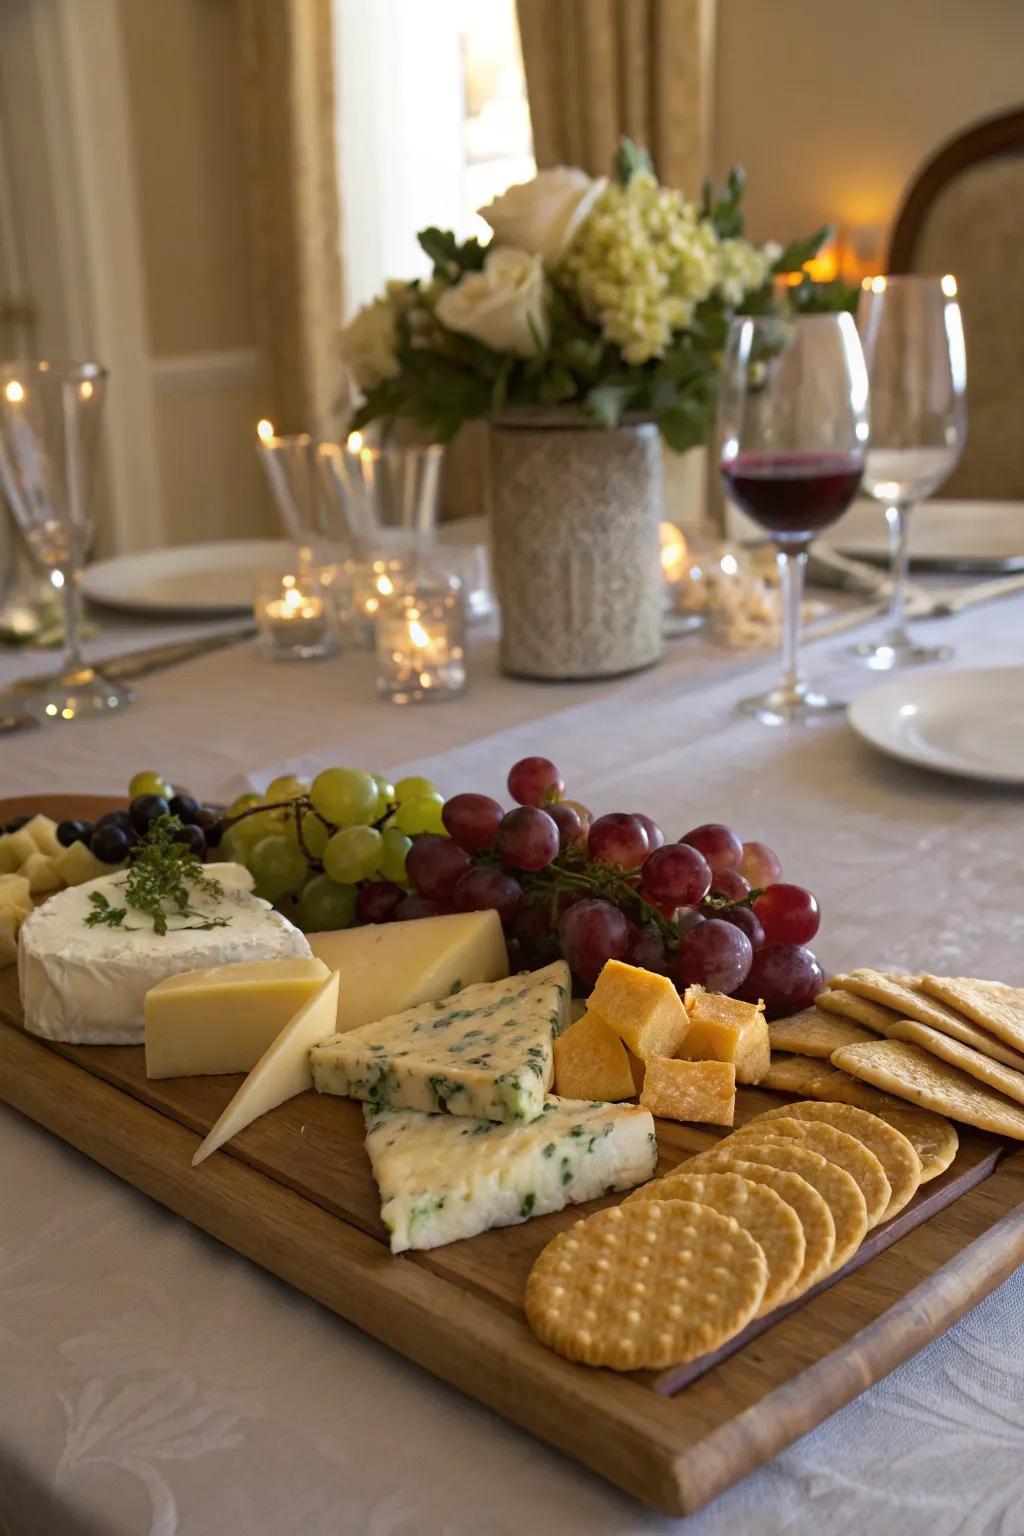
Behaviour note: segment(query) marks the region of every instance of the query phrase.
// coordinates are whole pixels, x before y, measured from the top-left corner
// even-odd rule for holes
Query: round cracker
[[[772,1311],[792,1289],[803,1267],[806,1246],[802,1227],[796,1211],[768,1185],[752,1181],[730,1171],[678,1171],[636,1190],[626,1201],[682,1199],[707,1205],[721,1214],[731,1217],[754,1238],[763,1251],[767,1264],[768,1278],[758,1317]]]
[[[921,1182],[921,1160],[911,1141],[899,1129],[873,1113],[852,1105],[830,1102],[802,1101],[787,1106],[788,1117],[832,1126],[853,1136],[864,1144],[879,1160],[891,1187],[891,1198],[880,1219],[887,1220],[904,1207],[917,1191]],[[759,1122],[768,1122],[779,1117],[777,1109],[757,1118]]]
[[[851,1174],[798,1138],[766,1134],[745,1154],[753,1161],[796,1173],[812,1185],[828,1205],[835,1229],[834,1249],[825,1273],[830,1274],[843,1267],[858,1249],[868,1230],[867,1206],[863,1194]]]
[[[526,1283],[525,1306],[528,1321],[541,1341],[570,1360],[618,1370],[660,1369],[697,1358],[731,1339],[758,1313],[767,1281],[767,1263],[759,1245],[733,1219],[695,1201],[651,1200],[613,1206],[576,1223],[549,1243],[536,1260]]]
[[[869,1229],[878,1223],[890,1202],[892,1190],[880,1160],[855,1137],[823,1122],[799,1119],[787,1115],[751,1121],[733,1135],[742,1144],[767,1134],[780,1135],[797,1139],[850,1173],[864,1196]]]
[[[920,1159],[922,1184],[932,1179],[947,1169],[955,1158],[959,1147],[958,1132],[951,1121],[931,1111],[893,1101],[891,1104],[874,1107],[871,1112],[903,1134],[912,1144]]]
[[[804,1263],[792,1288],[781,1300],[787,1303],[795,1300],[830,1271],[836,1242],[835,1224],[827,1202],[811,1184],[797,1173],[746,1159],[736,1149],[730,1152],[723,1143],[686,1162],[687,1170],[700,1163],[700,1171],[732,1171],[753,1182],[763,1184],[775,1191],[795,1211],[803,1230],[805,1245]]]

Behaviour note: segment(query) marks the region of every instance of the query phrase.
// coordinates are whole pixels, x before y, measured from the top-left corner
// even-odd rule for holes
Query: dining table
[[[0,1107],[0,1533],[4,1536],[516,1536],[814,1535],[898,1531],[903,1536],[1018,1536],[1024,1528],[1024,1272],[1022,1268],[944,1334],[744,1480],[683,1521],[659,1515],[397,1355],[116,1178],[15,1111]],[[814,947],[827,971],[860,966],[992,977],[1024,986],[1023,819],[1020,789],[935,774],[880,755],[837,714],[807,727],[772,729],[737,713],[737,701],[774,681],[775,655],[725,649],[703,632],[670,640],[660,666],[627,678],[557,684],[519,681],[500,674],[494,620],[471,628],[468,690],[444,701],[399,706],[377,696],[373,656],[361,650],[307,663],[267,661],[249,641],[139,680],[137,704],[119,715],[0,736],[0,796],[43,796],[55,792],[125,795],[133,772],[150,768],[207,800],[227,801],[285,772],[307,777],[329,764],[428,775],[448,794],[475,789],[507,800],[506,771],[521,756],[540,753],[559,764],[570,795],[597,811],[646,811],[675,838],[697,823],[720,820],[779,851],[785,876],[817,893],[823,920]],[[1024,594],[928,624],[929,637],[955,647],[954,667],[1020,663],[1024,656]],[[880,681],[846,654],[879,620],[865,616],[861,627],[807,644],[806,667],[835,695],[849,700]],[[89,648],[94,657],[230,627],[230,621],[149,619],[105,616]],[[0,654],[0,688],[41,667],[40,653]]]

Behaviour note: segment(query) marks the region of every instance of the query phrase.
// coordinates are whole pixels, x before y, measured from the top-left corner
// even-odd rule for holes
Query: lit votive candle
[[[332,656],[340,651],[340,634],[337,614],[320,580],[309,572],[301,575],[288,574],[264,578],[258,587],[254,608],[262,650],[269,660],[302,660]]]
[[[378,691],[398,704],[450,698],[463,692],[467,678],[464,606],[460,580],[452,575],[446,581],[400,588],[380,600],[375,617]]]

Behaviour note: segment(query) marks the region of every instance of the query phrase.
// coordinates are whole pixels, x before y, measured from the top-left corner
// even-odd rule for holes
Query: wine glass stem
[[[909,527],[911,506],[907,504],[893,504],[884,509],[890,536],[890,562],[891,596],[888,623],[887,642],[894,647],[905,646],[910,642],[906,626],[906,589],[909,567]]]
[[[63,582],[61,589],[63,607],[65,652],[64,657],[64,674],[70,674],[83,670],[84,664],[81,649],[80,632],[81,598],[77,565],[63,569]]]
[[[798,698],[805,687],[800,671],[799,650],[800,624],[807,553],[806,549],[791,551],[780,545],[775,553],[779,572],[782,604],[782,674],[780,680],[780,690],[791,698]]]

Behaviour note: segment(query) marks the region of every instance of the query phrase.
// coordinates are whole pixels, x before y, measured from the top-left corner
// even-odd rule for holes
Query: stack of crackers
[[[894,1104],[907,1103],[985,1131],[1024,1141],[1024,991],[996,982],[965,978],[901,975],[863,968],[833,977],[813,1008],[769,1025],[773,1059],[761,1085],[818,1099],[849,1102],[890,1118]]]
[[[624,1203],[582,1220],[550,1242],[536,1262],[528,1280],[525,1303],[528,1320],[542,1341],[571,1360],[622,1370],[657,1369],[691,1360],[722,1346],[755,1319],[794,1301],[851,1261],[870,1229],[898,1213],[915,1194],[926,1172],[921,1150],[933,1156],[934,1116],[903,1106],[908,1134],[888,1120],[854,1105],[810,1100],[768,1110],[664,1177],[634,1192]]]

